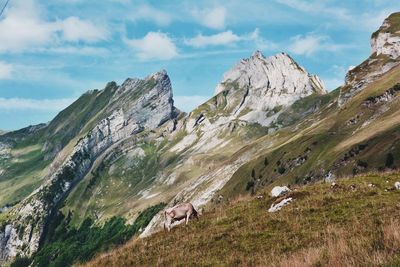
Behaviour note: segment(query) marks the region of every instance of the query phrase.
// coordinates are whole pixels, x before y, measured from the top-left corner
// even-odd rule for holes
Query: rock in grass
[[[286,194],[291,191],[287,186],[275,186],[271,191],[271,196],[274,197],[278,197],[283,195]]]
[[[400,182],[397,181],[397,183],[396,181],[394,185],[397,190],[400,190]]]
[[[269,210],[268,208],[268,212],[275,212],[280,210],[285,206],[289,204],[289,203],[293,201],[293,198],[291,197],[284,199],[280,201],[280,202],[276,204],[272,204],[270,208]]]

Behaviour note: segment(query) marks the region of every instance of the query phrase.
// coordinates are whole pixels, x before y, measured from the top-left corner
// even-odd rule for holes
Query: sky
[[[175,103],[178,108],[188,112],[212,96],[215,88],[224,73],[242,58],[247,58],[256,50],[261,50],[266,57],[285,51],[311,73],[320,76],[329,91],[343,84],[347,70],[365,60],[371,53],[370,36],[390,13],[400,10],[400,3],[396,0],[311,0],[307,1],[293,0],[201,1],[189,0],[185,1],[93,0],[10,0],[0,18],[0,129],[12,130],[48,121],[87,90],[103,88],[108,81],[115,81],[120,84],[128,77],[145,77],[162,69],[166,70],[171,79]],[[8,0],[0,0],[1,9]]]

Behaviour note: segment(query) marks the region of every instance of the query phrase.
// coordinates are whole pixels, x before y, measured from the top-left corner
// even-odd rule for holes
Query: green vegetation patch
[[[126,225],[125,219],[118,217],[114,217],[109,220],[102,226],[98,226],[88,217],[78,229],[68,224],[72,216],[70,214],[65,218],[63,214],[59,213],[56,221],[60,224],[50,230],[48,234],[48,240],[38,252],[30,260],[25,258],[18,258],[13,266],[24,266],[17,264],[32,262],[33,266],[43,267],[48,266],[60,267],[63,266],[69,266],[79,262],[84,262],[92,258],[95,254],[106,250],[123,243],[130,239],[133,235],[139,232],[139,230],[144,229],[153,217],[156,214],[165,207],[166,203],[160,203],[145,210],[141,213],[132,225]]]

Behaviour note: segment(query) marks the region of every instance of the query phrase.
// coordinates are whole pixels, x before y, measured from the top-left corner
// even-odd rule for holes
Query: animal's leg
[[[189,220],[190,215],[189,211],[186,216],[186,220],[185,218],[186,222],[186,226],[187,225]]]
[[[165,220],[167,221],[163,224],[165,224],[168,231],[169,232],[170,232],[171,226],[172,223],[170,218],[169,217]]]

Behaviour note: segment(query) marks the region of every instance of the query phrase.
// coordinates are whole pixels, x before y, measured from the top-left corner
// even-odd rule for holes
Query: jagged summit
[[[254,87],[260,88],[263,87],[269,91],[281,88],[281,90],[290,92],[289,87],[295,93],[302,93],[307,94],[307,90],[318,93],[326,93],[324,85],[318,77],[308,74],[306,70],[295,62],[290,56],[285,53],[280,53],[267,58],[258,50],[252,54],[250,58],[243,59],[231,69],[223,75],[223,79],[217,86],[215,90],[215,95],[227,89],[227,84],[230,83],[237,82],[240,88],[250,84]]]
[[[304,97],[314,94],[324,94],[327,92],[321,80],[316,76],[310,74],[302,67],[295,62],[290,56],[285,53],[280,53],[267,58],[259,51],[255,51],[250,58],[243,59],[227,72],[223,75],[223,79],[217,86],[215,90],[215,95],[220,95],[223,91],[226,96],[227,108],[231,110],[231,116],[250,122],[255,122],[266,125],[271,123],[271,118],[268,119],[265,113],[280,107],[285,107]]]

